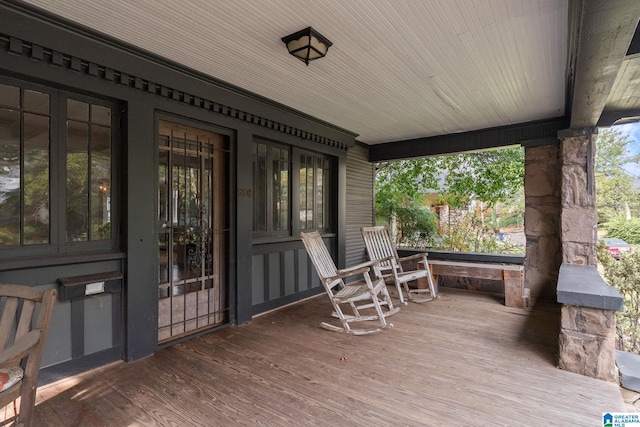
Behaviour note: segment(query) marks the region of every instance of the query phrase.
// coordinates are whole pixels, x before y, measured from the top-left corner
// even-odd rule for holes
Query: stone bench
[[[528,306],[528,294],[525,293],[524,284],[524,266],[513,264],[491,263],[480,263],[449,260],[429,259],[428,261],[435,284],[437,281],[437,277],[441,275],[446,276],[453,276],[502,281],[504,285],[505,305],[511,307],[517,307],[522,308]],[[424,268],[420,262],[421,268]]]

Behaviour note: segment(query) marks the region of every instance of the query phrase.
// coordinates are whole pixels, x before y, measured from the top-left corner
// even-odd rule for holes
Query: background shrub
[[[640,354],[640,250],[636,249],[621,253],[619,261],[615,260],[605,248],[600,244],[597,248],[598,261],[602,266],[605,281],[619,290],[624,300],[624,310],[616,313],[617,321],[617,349]]]

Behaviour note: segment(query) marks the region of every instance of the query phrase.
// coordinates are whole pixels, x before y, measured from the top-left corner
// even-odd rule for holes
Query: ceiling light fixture
[[[311,27],[304,29],[281,39],[286,45],[289,53],[304,62],[308,66],[310,61],[324,57],[332,43],[327,39]]]

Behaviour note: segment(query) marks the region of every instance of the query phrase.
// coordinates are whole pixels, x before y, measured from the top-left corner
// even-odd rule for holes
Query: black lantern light
[[[304,62],[308,66],[310,61],[324,57],[332,43],[327,39],[311,27],[307,28],[282,38],[282,40],[286,45],[289,53]]]

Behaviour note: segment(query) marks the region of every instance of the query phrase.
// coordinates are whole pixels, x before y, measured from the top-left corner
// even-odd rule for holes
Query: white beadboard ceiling
[[[27,0],[33,5],[206,74],[359,134],[358,141],[372,144],[475,130],[556,117],[564,115],[567,59],[568,0],[193,0]],[[308,66],[288,54],[280,38],[310,25],[334,43],[326,57],[313,62]]]

